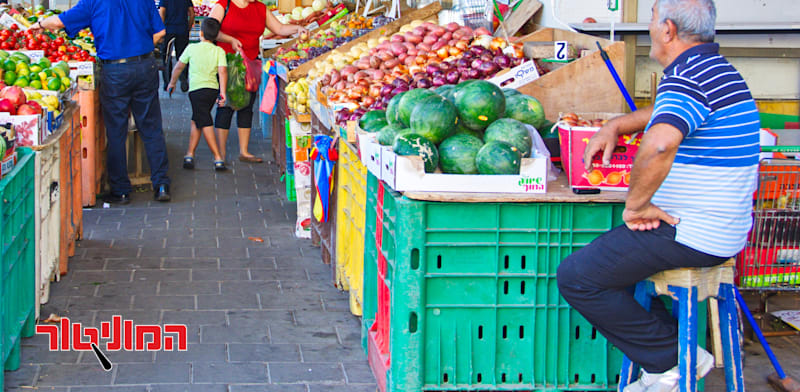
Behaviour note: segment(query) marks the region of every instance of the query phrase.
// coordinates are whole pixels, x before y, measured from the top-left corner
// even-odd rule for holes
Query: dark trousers
[[[125,144],[127,139],[129,113],[133,114],[136,125],[144,144],[151,173],[151,181],[154,186],[171,183],[167,175],[168,165],[167,151],[162,126],[162,118],[158,94],[158,73],[156,59],[152,58],[120,64],[104,64],[102,68],[101,101],[107,136],[107,167],[111,191],[117,195],[130,193],[132,188],[128,175]]]
[[[650,313],[634,300],[633,285],[660,271],[685,267],[708,267],[720,264],[729,259],[708,255],[685,246],[674,241],[676,229],[662,221],[659,229],[633,232],[624,225],[615,228],[599,237],[585,247],[572,254],[559,265],[557,279],[560,292],[567,302],[584,316],[603,335],[633,361],[652,373],[660,373],[675,367],[678,361],[678,324],[660,301],[654,301]]]
[[[162,41],[162,50],[163,57],[162,61],[166,64],[166,58],[171,54],[167,52],[167,44],[171,39],[175,38],[174,48],[175,47],[176,58],[179,59],[181,55],[189,43],[189,32],[185,34],[166,34],[164,39]],[[163,75],[164,83],[165,87],[169,82],[172,73],[172,69],[165,69]],[[186,82],[188,75],[188,63],[179,77],[180,82]]]

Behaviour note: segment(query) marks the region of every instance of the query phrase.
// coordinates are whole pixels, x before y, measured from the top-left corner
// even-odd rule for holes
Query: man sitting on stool
[[[759,154],[759,114],[750,92],[738,71],[719,54],[719,45],[714,43],[716,10],[712,0],[657,0],[653,7],[649,31],[652,42],[650,56],[665,67],[654,105],[609,121],[588,143],[584,157],[588,171],[593,155],[602,151],[604,164],[608,164],[620,136],[646,130],[632,169],[630,186],[623,215],[624,225],[614,228],[564,260],[558,270],[558,286],[564,298],[630,359],[644,368],[639,380],[625,388],[625,392],[642,391],[678,391],[678,325],[660,302],[655,300],[649,313],[634,300],[632,286],[660,271],[688,267],[709,267],[721,264],[743,248],[752,222],[752,196],[756,186]],[[705,376],[713,365],[713,356],[699,348],[697,377]]]

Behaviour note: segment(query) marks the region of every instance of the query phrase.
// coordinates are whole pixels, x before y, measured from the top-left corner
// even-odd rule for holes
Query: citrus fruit
[[[37,79],[30,80],[29,87],[36,89],[42,89],[43,87],[42,83],[41,81]]]
[[[14,83],[14,86],[23,87],[28,87],[29,83],[29,79],[26,77],[18,77]]]
[[[6,71],[16,71],[16,61],[13,60],[9,58],[3,62],[3,69]]]
[[[3,81],[4,81],[6,85],[13,85],[17,78],[16,72],[12,70],[8,70],[4,73],[3,77]]]
[[[42,71],[43,67],[37,64],[35,64],[30,66],[30,72],[33,74],[37,74]]]
[[[55,77],[51,77],[47,79],[46,89],[52,91],[56,91],[60,89],[61,87],[61,81],[59,78]]]

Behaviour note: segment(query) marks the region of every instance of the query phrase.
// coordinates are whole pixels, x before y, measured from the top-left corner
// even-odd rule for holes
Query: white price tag
[[[70,77],[90,75],[94,74],[94,62],[83,61],[85,62],[69,62],[70,68]]]
[[[554,41],[554,58],[557,60],[568,60],[568,47],[569,45],[567,41]]]
[[[20,50],[16,51],[8,51],[9,54],[16,52],[19,52],[26,55],[31,61],[31,63],[38,63],[44,56],[44,51],[42,50]]]
[[[313,31],[319,28],[319,24],[315,21],[305,27],[309,32]]]

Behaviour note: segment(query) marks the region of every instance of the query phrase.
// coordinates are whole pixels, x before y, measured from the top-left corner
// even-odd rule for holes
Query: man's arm
[[[166,8],[162,6],[163,7],[159,7],[159,14],[161,18],[162,21],[165,22],[166,14]]]
[[[56,31],[61,29],[65,27],[58,15],[54,15],[44,19],[38,22],[31,26],[31,29],[35,31],[41,29],[46,29],[52,31]]]
[[[592,156],[603,150],[603,164],[610,164],[610,160],[616,146],[619,136],[636,133],[644,130],[653,112],[653,106],[651,105],[631,113],[621,116],[612,119],[601,128],[590,140],[585,150],[584,157],[585,167],[587,171],[591,169]]]
[[[188,28],[190,32],[194,24],[195,14],[194,8],[191,4],[188,8]]]
[[[154,46],[158,45],[158,44],[163,38],[166,34],[165,30],[163,28],[162,30],[158,32],[153,35],[153,42]]]
[[[664,123],[659,123],[652,126],[645,135],[639,147],[631,173],[631,179],[623,215],[623,219],[631,230],[650,230],[658,227],[661,219],[670,224],[677,224],[678,220],[651,203],[652,197],[666,178],[670,171],[683,136],[680,130],[671,125]]]

